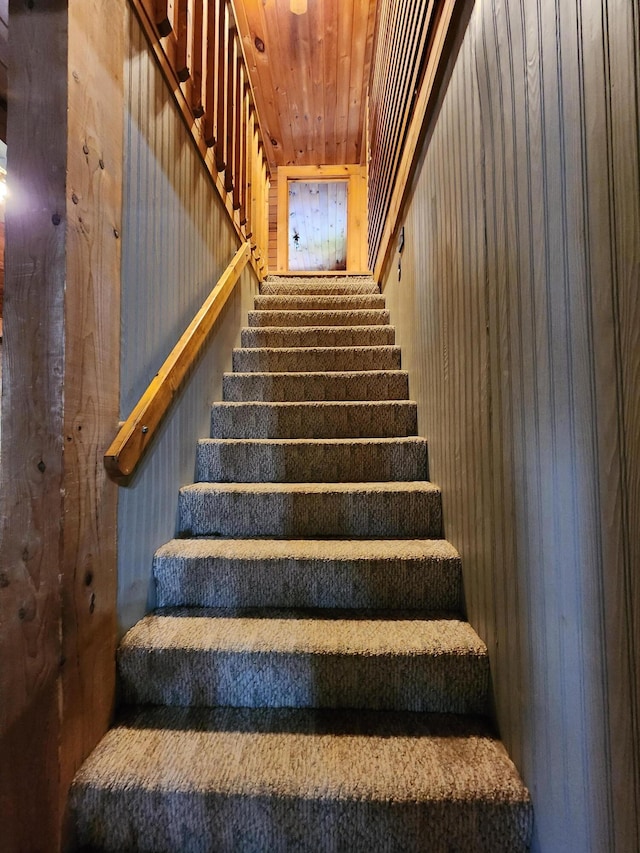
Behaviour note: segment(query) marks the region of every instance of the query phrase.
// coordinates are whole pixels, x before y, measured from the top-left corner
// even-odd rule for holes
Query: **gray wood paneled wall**
[[[126,417],[238,249],[238,241],[134,16],[130,11],[128,52],[125,58],[125,155],[123,232],[121,414]],[[239,331],[258,283],[248,265],[216,325],[210,344],[160,431],[132,485],[119,491],[119,622],[121,631],[133,625],[154,603],[151,569],[154,550],[175,534],[178,488],[194,479],[196,439],[208,436],[210,403],[221,396],[222,372],[231,368],[231,349],[239,340]]]
[[[640,3],[629,0],[477,0],[441,108],[429,134],[407,205],[401,281],[397,276],[397,254],[383,282],[410,378],[412,396],[419,401],[419,428],[430,440],[431,478],[443,487],[446,535],[463,553],[467,615],[490,649],[497,718],[503,740],[531,789],[535,808],[534,850],[544,853],[630,853],[639,849],[640,448]]]

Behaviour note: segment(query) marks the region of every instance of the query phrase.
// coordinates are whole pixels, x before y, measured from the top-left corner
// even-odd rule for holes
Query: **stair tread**
[[[376,400],[372,401],[217,401],[212,404],[212,407],[239,407],[243,406],[256,407],[273,407],[282,408],[305,407],[309,408],[316,407],[331,407],[341,409],[348,407],[416,407],[417,403],[412,400]]]
[[[175,790],[288,797],[406,803],[428,800],[466,801],[486,799],[492,803],[518,803],[528,807],[530,798],[505,750],[494,735],[488,722],[481,717],[403,712],[296,709],[175,708],[129,709],[124,718],[108,733],[80,771],[74,782],[75,799],[81,789],[91,786],[126,791],[134,787],[167,794]]]
[[[469,655],[486,658],[487,648],[468,623],[456,618],[420,618],[413,614],[408,617],[406,613],[382,615],[359,610],[352,613],[343,611],[277,610],[198,608],[170,608],[146,616],[131,629],[122,640],[119,653],[121,657],[134,650],[158,651],[163,650],[213,651],[217,652],[357,656]]]
[[[247,444],[251,445],[302,446],[308,446],[312,447],[328,445],[332,446],[367,445],[426,445],[426,439],[419,436],[399,436],[397,437],[344,438],[207,438],[198,440],[199,445],[221,444],[228,445],[238,445]]]
[[[323,277],[319,278],[309,277],[269,276],[260,286],[260,294],[271,295],[278,295],[302,293],[323,294],[340,293],[344,292],[356,294],[365,293],[380,294],[379,289],[372,277],[362,276]]]
[[[337,382],[343,379],[363,380],[368,378],[375,379],[383,379],[387,377],[408,377],[408,372],[400,369],[381,369],[358,371],[350,370],[328,371],[242,371],[226,372],[222,375],[226,378],[234,378],[251,377],[251,379],[262,377],[271,377],[275,375],[279,378],[294,378],[303,381],[310,381],[314,379],[324,379]]]
[[[334,326],[385,325],[389,323],[389,311],[385,309],[335,309],[331,310],[258,310],[248,311],[249,327],[264,326],[272,327],[277,326]]]
[[[385,308],[385,297],[381,294],[261,294],[254,298],[254,310],[269,309],[297,310],[296,309],[308,310],[365,308]]]
[[[228,483],[194,483],[181,487],[180,493],[211,493],[272,493],[323,494],[378,493],[382,494],[403,493],[440,493],[439,487],[429,481],[375,481],[373,482],[324,482],[314,483],[304,482],[280,483],[276,482]]]
[[[281,560],[285,558],[323,560],[333,562],[340,560],[359,560],[363,561],[382,560],[396,561],[402,559],[418,560],[423,559],[459,560],[458,551],[446,540],[438,539],[269,539],[202,538],[198,539],[172,539],[156,551],[156,558],[186,557],[191,558],[202,558],[221,557],[226,559]]]

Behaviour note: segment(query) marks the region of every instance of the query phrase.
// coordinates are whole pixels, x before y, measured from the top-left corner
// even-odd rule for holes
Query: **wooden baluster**
[[[240,223],[242,226],[242,197],[243,175],[242,165],[243,157],[243,143],[245,130],[244,121],[244,86],[245,72],[239,43],[237,43],[237,66],[235,97],[234,124],[234,141],[233,174],[234,185],[233,194],[233,209],[240,211]]]
[[[246,100],[246,138],[245,143],[246,159],[245,176],[246,180],[245,187],[245,207],[246,225],[245,232],[247,239],[251,238],[253,231],[253,225],[251,203],[251,199],[253,179],[253,106],[251,100],[250,93],[248,90]]]
[[[229,87],[228,83],[230,66],[229,61],[229,10],[226,0],[223,0],[220,11],[217,55],[218,63],[217,86],[218,95],[217,108],[217,139],[215,145],[215,159],[217,171],[221,172],[226,169],[227,159],[227,124]]]
[[[190,71],[187,59],[187,47],[188,41],[187,37],[188,23],[188,0],[172,0],[176,9],[175,17],[176,21],[174,31],[176,38],[176,47],[175,70],[179,81],[183,83],[189,79],[190,75]]]
[[[217,142],[217,109],[219,88],[218,83],[218,56],[220,48],[220,29],[219,24],[221,13],[222,0],[211,0],[205,4],[205,21],[203,29],[204,49],[203,74],[203,101],[205,109],[204,115],[203,132],[206,145],[212,148]]]
[[[176,24],[176,5],[174,0],[155,0],[155,21],[158,31],[162,37],[168,36],[172,31],[175,32]]]
[[[190,70],[192,83],[190,94],[190,105],[194,115],[197,119],[203,116],[205,99],[203,91],[203,46],[204,18],[205,12],[204,7],[209,5],[201,0],[189,0],[187,23],[187,65]]]
[[[226,111],[226,145],[225,158],[226,162],[224,184],[227,192],[233,192],[235,176],[234,149],[236,105],[237,78],[238,74],[237,44],[235,29],[229,32],[229,45],[228,64],[229,68],[227,84]]]

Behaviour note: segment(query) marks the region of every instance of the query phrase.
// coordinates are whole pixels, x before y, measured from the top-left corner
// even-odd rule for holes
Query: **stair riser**
[[[255,297],[254,306],[255,310],[348,310],[385,309],[385,296],[372,294],[368,295],[362,295],[262,295]]]
[[[262,282],[260,289],[261,295],[337,295],[380,294],[379,289],[371,279],[364,278],[354,279],[327,279],[322,281],[299,278],[275,278],[271,277],[270,280]]]
[[[297,372],[399,370],[401,366],[400,348],[390,347],[361,347],[349,348],[327,347],[325,348],[299,348],[237,349],[233,351],[233,370],[240,373],[255,372]]]
[[[417,408],[414,402],[401,403],[341,404],[337,403],[313,404],[262,404],[258,403],[238,404],[213,404],[211,417],[211,438],[358,438],[397,437],[415,435],[417,431]]]
[[[268,536],[295,538],[317,536],[439,538],[441,533],[441,499],[438,490],[398,492],[255,492],[199,491],[186,488],[179,493],[179,535],[184,536],[208,536],[217,535],[237,537]]]
[[[260,374],[246,373],[225,374],[223,378],[223,400],[230,402],[255,401],[351,401],[374,400],[399,400],[408,399],[408,374],[401,372],[380,372],[354,373],[277,374],[268,373]]]
[[[78,842],[96,852],[115,853],[144,849],[156,853],[290,853],[366,853],[383,850],[424,853],[426,837],[431,852],[460,851],[467,853],[526,853],[532,820],[532,807],[521,804],[501,803],[486,799],[458,802],[445,799],[427,803],[363,802],[356,799],[311,799],[263,793],[243,796],[193,790],[178,793],[161,789],[76,788],[73,792],[72,808],[78,816]],[[381,847],[381,839],[392,840],[393,847]],[[145,848],[140,847],[140,839],[145,839]]]
[[[157,558],[153,561],[158,606],[225,607],[410,609],[453,612],[459,609],[461,598],[461,573],[459,560],[336,561],[281,559],[274,560]]]
[[[392,346],[395,341],[395,328],[391,326],[374,326],[283,328],[284,327],[245,328],[241,330],[241,347],[256,348],[271,347],[275,348],[308,347],[337,347]]]
[[[250,707],[347,708],[452,713],[485,713],[489,678],[488,657],[470,654],[352,655],[282,652],[237,652],[176,648],[160,650],[135,648],[121,651],[118,658],[120,681],[125,701],[137,704]]]
[[[312,311],[250,311],[248,315],[248,327],[269,327],[336,326],[385,325],[389,323],[389,312],[384,310]]]
[[[418,481],[427,479],[427,447],[425,441],[348,443],[255,443],[234,442],[230,443],[205,440],[198,443],[196,462],[196,482],[346,482]]]

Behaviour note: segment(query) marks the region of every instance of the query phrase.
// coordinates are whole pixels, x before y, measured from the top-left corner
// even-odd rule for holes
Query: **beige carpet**
[[[370,278],[321,278],[270,279],[263,287],[223,385],[223,400],[212,405],[211,435],[197,444],[197,482],[180,490],[178,536],[157,552],[153,567],[160,608],[133,627],[120,644],[118,663],[123,708],[120,723],[106,736],[75,778],[70,803],[80,849],[99,851],[171,853],[336,853],[427,851],[431,853],[519,853],[528,849],[532,820],[530,797],[484,715],[491,705],[487,648],[462,615],[461,563],[455,548],[442,538],[441,490],[428,480],[427,444],[417,433],[416,412],[384,302]]]

